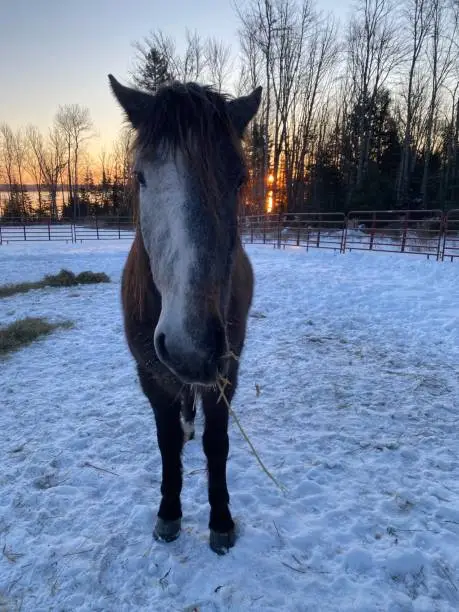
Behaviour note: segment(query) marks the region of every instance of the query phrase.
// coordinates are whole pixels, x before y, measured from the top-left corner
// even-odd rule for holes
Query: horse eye
[[[135,171],[134,173],[138,181],[141,186],[145,186],[146,184],[145,178],[143,172],[139,171]]]

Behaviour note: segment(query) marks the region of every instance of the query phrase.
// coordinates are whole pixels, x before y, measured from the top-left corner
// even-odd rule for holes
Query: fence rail
[[[453,209],[448,212],[445,220],[444,231],[444,238],[442,246],[442,252],[441,256],[442,260],[449,257],[452,261],[455,258],[459,258],[459,209]]]
[[[240,231],[243,243],[260,244],[271,244],[279,248],[291,245],[306,248],[316,248],[331,249],[343,253],[354,250],[391,252],[423,255],[441,260],[459,258],[459,208],[445,213],[438,209],[415,211],[404,210],[396,211],[352,211],[345,215],[341,213],[305,213],[297,214],[245,216],[240,219]],[[75,221],[69,219],[24,221],[20,219],[0,220],[0,245],[21,241],[55,241],[78,242],[94,240],[132,239],[135,227],[131,217],[91,217]]]
[[[132,219],[126,218],[100,218],[96,217],[84,223],[75,223],[74,229],[75,242],[81,242],[85,240],[103,240],[132,238],[134,231],[134,225]]]
[[[436,209],[417,211],[402,210],[398,211],[352,211],[346,215],[338,213],[304,213],[296,215],[266,216],[251,216],[241,219],[241,233],[245,243],[260,244],[272,244],[278,247],[293,245],[307,247],[331,249],[344,253],[355,250],[400,253],[423,255],[441,260],[459,258],[459,209],[451,210],[448,214]]]

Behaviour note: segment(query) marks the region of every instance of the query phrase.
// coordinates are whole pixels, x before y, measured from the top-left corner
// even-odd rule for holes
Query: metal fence
[[[0,222],[0,244],[7,244],[11,242],[26,241],[38,241],[42,242],[49,241],[59,241],[74,242],[74,227],[70,221],[53,222],[49,221],[23,221],[19,219],[8,219]]]
[[[423,255],[441,260],[459,258],[459,209],[450,210],[447,214],[437,209],[417,211],[352,211],[347,215],[340,213],[305,213],[297,214],[245,216],[240,219],[240,229],[243,242],[254,244],[271,244],[279,248],[290,245],[299,247],[331,249],[343,253],[354,250],[391,252]],[[91,217],[75,222],[69,219],[25,221],[18,219],[0,220],[0,246],[19,241],[55,241],[78,242],[95,240],[132,239],[135,227],[131,217]]]
[[[445,214],[440,209],[417,211],[402,210],[398,211],[352,211],[347,215],[339,213],[304,213],[295,215],[267,216],[254,216],[246,217],[241,220],[241,231],[244,242],[255,244],[272,244],[280,248],[290,245],[304,247],[332,249],[343,253],[355,250],[364,251],[375,251],[423,255],[441,260],[459,258],[459,209],[452,210]]]
[[[76,223],[74,226],[74,236],[75,242],[81,242],[87,240],[103,240],[132,238],[135,230],[135,226],[131,218],[121,218],[95,217],[83,223]]]
[[[445,218],[444,233],[444,237],[441,254],[441,259],[450,258],[451,262],[455,258],[459,258],[459,209],[454,209],[449,211]]]
[[[91,240],[132,239],[134,232],[134,224],[131,218],[114,217],[92,217],[74,222],[68,219],[54,220],[47,219],[29,220],[25,221],[12,218],[0,221],[0,245],[21,241],[37,241],[41,242],[52,241],[79,242]]]
[[[276,215],[247,216],[241,219],[240,228],[243,241],[255,244],[262,244],[273,243],[279,246],[288,244],[310,248],[324,248],[342,251],[346,225],[346,216],[341,213],[325,213],[321,214],[303,213],[296,215],[286,215],[282,216]]]
[[[431,209],[419,211],[393,211],[365,212],[351,211],[348,216],[345,248],[349,250],[368,250],[405,253],[410,254],[423,254],[429,257],[433,256],[439,259],[442,245],[444,221],[442,210]],[[354,229],[357,222],[357,232]]]

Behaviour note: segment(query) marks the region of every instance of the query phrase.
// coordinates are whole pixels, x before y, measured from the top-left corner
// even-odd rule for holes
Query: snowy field
[[[58,332],[24,349],[0,364],[0,611],[146,611],[437,612],[459,611],[459,263],[428,261],[425,257],[353,252],[348,254],[255,246],[247,247],[256,272],[256,292],[234,408],[266,464],[288,490],[282,494],[260,469],[233,423],[231,427],[228,476],[233,512],[241,533],[235,548],[225,557],[218,557],[208,548],[206,473],[200,438],[202,423],[198,417],[198,437],[184,449],[183,535],[169,546],[152,541],[152,533],[159,497],[160,463],[151,408],[140,390],[123,335],[119,299],[120,274],[130,241],[83,243],[11,244],[0,248],[0,283],[35,280],[66,267],[77,273],[86,269],[109,273],[112,284],[40,290],[0,300],[0,322],[4,324],[28,315],[75,321],[75,328]]]

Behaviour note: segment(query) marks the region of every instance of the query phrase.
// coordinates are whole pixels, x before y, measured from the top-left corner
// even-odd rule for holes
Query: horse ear
[[[117,81],[113,75],[109,74],[108,76],[111,88],[117,100],[125,112],[129,120],[134,128],[137,128],[145,117],[152,102],[152,97],[151,95],[138,90],[123,86]]]
[[[260,86],[253,91],[250,95],[237,98],[229,102],[229,113],[232,121],[239,135],[242,137],[247,126],[258,110],[261,101],[262,87]]]

